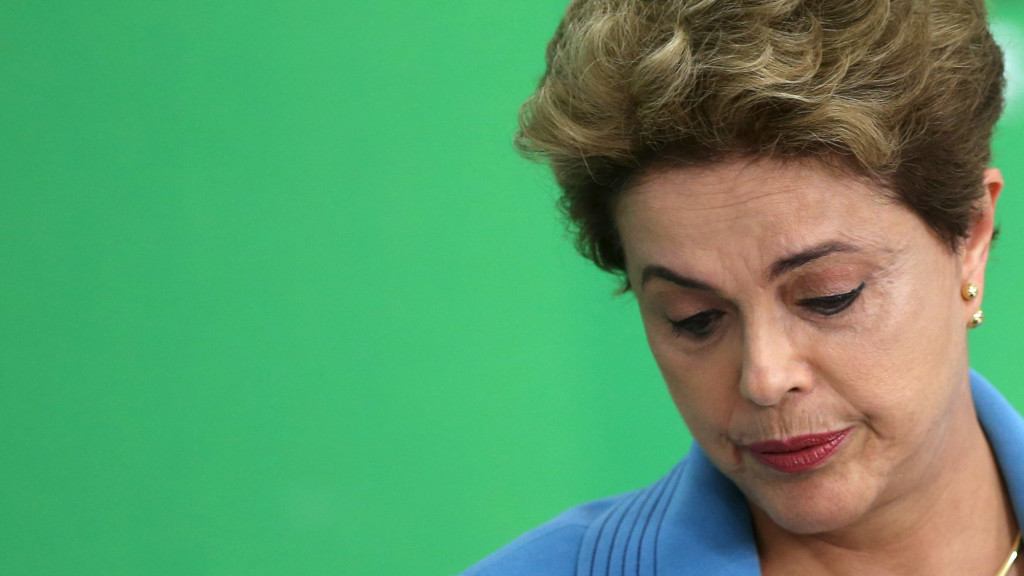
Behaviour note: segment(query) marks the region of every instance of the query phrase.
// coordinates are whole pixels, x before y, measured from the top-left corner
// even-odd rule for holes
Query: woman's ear
[[[1004,186],[1004,182],[1001,172],[993,167],[984,171],[985,195],[980,199],[979,209],[975,220],[969,228],[969,235],[964,241],[963,247],[961,272],[963,285],[974,284],[983,293],[986,265],[995,227],[994,217],[997,200]],[[980,304],[980,300],[975,303]]]

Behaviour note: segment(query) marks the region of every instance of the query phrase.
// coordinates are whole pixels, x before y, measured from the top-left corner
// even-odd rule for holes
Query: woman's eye
[[[805,308],[823,316],[831,316],[840,313],[851,305],[858,298],[865,286],[863,282],[860,286],[849,292],[821,297],[803,299],[798,301],[799,305]]]
[[[724,312],[720,310],[712,309],[698,313],[678,321],[669,319],[674,333],[678,336],[686,336],[696,339],[704,339],[711,335],[715,329]]]

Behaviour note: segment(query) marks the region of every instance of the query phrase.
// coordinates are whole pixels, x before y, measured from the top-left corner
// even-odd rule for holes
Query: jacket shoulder
[[[461,576],[507,576],[528,574],[532,576],[575,576],[577,568],[577,558],[584,538],[592,523],[599,518],[617,503],[631,494],[625,494],[592,502],[570,509],[552,520],[522,535],[510,543],[465,571]]]

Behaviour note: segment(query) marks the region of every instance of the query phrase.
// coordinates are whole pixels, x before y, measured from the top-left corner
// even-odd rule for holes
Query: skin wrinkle
[[[990,471],[989,481],[971,487],[999,518],[1007,514],[994,463],[973,413],[967,381],[965,324],[972,307],[959,298],[961,276],[983,274],[978,244],[958,253],[947,247],[911,210],[886,198],[884,191],[812,163],[736,159],[709,166],[665,170],[647,177],[619,199],[616,214],[649,343],[679,411],[698,442],[720,470],[737,484],[750,502],[764,566],[786,565],[824,574],[834,565],[870,572],[885,567],[922,574],[922,565],[903,565],[898,553],[919,547],[918,533],[936,531],[936,508],[943,510],[939,527],[977,517],[977,510],[960,511],[965,468]],[[748,443],[846,429],[853,431],[834,456],[819,470],[789,476],[757,464],[743,447]],[[1012,526],[1010,519],[974,527],[990,537],[985,546],[934,555],[936,573],[969,573],[1002,554]],[[706,341],[675,335],[667,319],[677,320],[711,308],[725,312]],[[804,298],[850,291],[863,282],[866,286],[850,307],[835,316],[823,317],[794,304]],[[851,244],[858,250],[830,253],[771,279],[770,268],[779,259],[829,241]],[[718,292],[683,287],[656,277],[641,287],[638,273],[651,263],[706,284]],[[823,563],[812,571],[805,555],[792,562],[793,549]],[[937,506],[944,497],[954,500],[949,506]]]
[[[549,161],[563,194],[559,202],[580,253],[624,279],[626,292],[649,262],[716,288],[712,293],[654,278],[636,293],[652,350],[679,411],[716,465],[739,485],[751,503],[763,574],[982,574],[993,572],[1015,525],[997,470],[975,419],[968,389],[965,326],[982,301],[962,302],[958,285],[970,281],[984,291],[984,270],[1001,176],[988,170],[992,131],[1002,109],[1003,56],[987,28],[985,0],[846,0],[842,2],[787,0],[573,0],[546,52],[547,70],[536,93],[521,107],[516,147],[530,158]],[[846,425],[854,426],[833,460],[845,473],[786,476],[754,467],[744,441],[827,430]],[[857,254],[832,254],[771,279],[767,264],[829,239],[859,246]],[[848,309],[826,318],[801,301],[849,292],[864,285]],[[667,188],[688,192],[685,204],[665,193]],[[703,341],[685,335],[707,330]]]
[[[835,156],[869,180],[882,181],[953,247],[966,233],[981,186],[978,176],[989,161],[992,129],[1001,109],[1002,57],[986,27],[983,0],[851,0],[844,2],[712,1],[574,0],[548,48],[546,73],[537,92],[522,107],[516,144],[529,158],[549,160],[565,196],[561,204],[574,233],[577,249],[604,270],[621,273],[625,270],[618,235],[607,226],[611,202],[632,173],[649,169],[649,164],[673,158],[685,162],[735,154],[813,158]]]

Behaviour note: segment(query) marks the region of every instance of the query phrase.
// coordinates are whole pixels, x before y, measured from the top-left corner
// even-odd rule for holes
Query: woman
[[[1024,501],[1024,422],[990,385],[968,368],[966,331],[981,324],[985,271],[1002,177],[989,166],[991,133],[1002,106],[1002,56],[987,29],[983,0],[578,0],[571,5],[548,50],[547,73],[524,109],[520,147],[551,162],[582,252],[602,268],[620,274],[636,296],[650,346],[696,447],[666,478],[638,492],[581,506],[534,530],[469,570],[466,575],[699,574],[1024,574],[1016,559]]]

